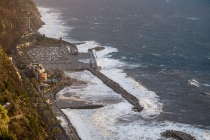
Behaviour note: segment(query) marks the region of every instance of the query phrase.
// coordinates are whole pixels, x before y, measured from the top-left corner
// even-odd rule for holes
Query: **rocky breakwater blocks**
[[[142,108],[139,103],[136,103],[132,109],[133,110],[137,112],[141,112],[143,110],[143,106]]]
[[[166,132],[161,133],[162,136],[166,138],[173,138],[177,140],[196,140],[195,137],[191,136],[191,135],[186,133],[186,132],[179,131],[169,130],[164,131]]]
[[[90,68],[91,69],[87,69],[100,79],[105,83],[103,84],[105,84],[111,88],[117,93],[119,94],[134,106],[132,109],[133,111],[140,112],[143,110],[143,107],[140,106],[139,101],[136,97],[129,93],[122,87],[117,83],[114,81],[110,79],[102,73],[96,69]]]

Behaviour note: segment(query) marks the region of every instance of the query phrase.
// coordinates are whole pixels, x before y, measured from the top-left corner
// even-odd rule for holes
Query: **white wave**
[[[87,53],[89,48],[90,49],[91,49],[98,46],[99,44],[94,41],[85,41],[85,43],[77,45],[78,51],[82,53]]]
[[[68,123],[64,117],[62,116],[57,116],[56,118],[59,120],[61,120],[61,125],[63,128],[68,127]]]
[[[208,92],[203,92],[207,95],[210,96],[210,93]]]
[[[41,19],[45,24],[37,31],[41,34],[46,34],[44,35],[51,38],[55,38],[59,39],[61,36],[63,40],[73,40],[69,38],[68,37],[68,33],[74,28],[72,27],[66,26],[66,22],[62,20],[61,19],[61,12],[58,10],[52,9],[50,8],[38,7],[38,9],[41,15],[42,15]]]
[[[57,98],[59,98],[61,95],[66,93],[67,92],[71,92],[76,94],[76,96],[79,96],[81,100],[97,104],[109,105],[111,100],[112,103],[120,102],[119,101],[127,102],[127,101],[123,99],[120,95],[116,93],[111,89],[108,87],[99,79],[90,72],[88,71],[82,71],[80,72],[65,72],[65,75],[72,78],[77,79],[81,81],[84,81],[88,84],[86,85],[79,85],[75,88],[76,87],[72,86],[65,88],[62,90],[57,94]]]
[[[62,94],[60,94],[58,98],[60,99],[58,100],[65,100],[78,101],[83,101],[77,98],[72,96],[70,97],[66,97]]]
[[[200,18],[196,17],[190,17],[186,19],[190,20],[200,20]]]
[[[200,83],[198,82],[194,79],[190,80],[188,80],[188,83],[191,85],[198,87],[200,87]]]
[[[128,65],[125,65],[124,68],[127,69],[132,69],[141,67],[145,68],[149,66],[147,66],[142,64],[132,64]]]
[[[162,103],[159,102],[159,98],[158,97],[154,92],[150,91],[141,85],[133,79],[132,78],[127,76],[127,74],[123,72],[123,70],[118,69],[114,68],[116,69],[107,69],[103,70],[102,68],[101,72],[103,73],[107,76],[111,78],[113,80],[118,83],[126,90],[131,94],[138,98],[140,102],[139,102],[144,108],[141,114],[146,118],[154,117],[154,115],[159,115],[162,111]]]
[[[104,69],[108,69],[113,68],[120,67],[120,68],[126,65],[126,64],[117,59],[114,59],[110,58],[110,53],[115,53],[119,51],[115,48],[109,46],[105,46],[104,45],[105,49],[98,52],[94,51],[96,52],[94,52],[97,64],[99,66]]]
[[[191,85],[198,87],[203,86],[210,87],[210,85],[208,84],[204,84],[200,83],[193,78],[192,80],[188,80],[188,83]]]
[[[99,51],[95,51],[93,50],[94,55],[96,59],[97,65],[103,66],[101,64],[101,63],[108,68],[109,66],[109,68],[114,67],[120,67],[125,66],[125,64],[116,59],[108,58],[109,56],[110,58],[110,53],[117,52],[119,51],[115,48],[108,46],[102,46],[106,49]],[[89,48],[90,49],[94,48],[101,45],[94,41],[87,41],[83,44],[77,45],[78,51],[83,53],[87,53]]]
[[[98,51],[93,51],[96,58],[97,64],[99,66],[102,68],[101,72],[119,84],[130,93],[135,96],[139,99],[140,103],[144,108],[144,110],[141,114],[145,117],[154,117],[154,115],[157,115],[161,113],[162,109],[162,105],[159,101],[158,97],[154,92],[150,91],[141,85],[133,79],[131,77],[127,77],[126,73],[123,72],[122,67],[130,66],[129,67],[133,65],[127,64],[116,59],[109,58],[110,53],[117,52],[119,51],[115,48],[109,46],[105,46],[104,45],[105,49],[97,52]],[[88,49],[93,48],[99,45],[99,44],[93,41],[87,41],[83,44],[79,45],[77,45],[79,53],[80,52],[88,52]],[[134,64],[133,66],[136,67]]]
[[[200,84],[207,87],[210,87],[210,85],[208,84]]]
[[[149,117],[160,114],[162,110],[162,105],[159,101],[158,97],[154,92],[150,91],[141,85],[133,79],[131,77],[127,77],[126,73],[124,73],[122,69],[118,69],[127,66],[131,66],[116,59],[114,59],[107,57],[111,53],[119,51],[116,48],[105,46],[105,49],[98,52],[94,51],[97,63],[97,65],[101,67],[103,69],[100,71],[110,78],[121,85],[122,87],[135,96],[139,99],[141,105],[144,106],[144,110],[141,114],[145,116],[143,117]],[[79,50],[83,52],[87,51],[89,48],[93,48],[98,45],[97,43],[93,42],[86,42],[85,44],[79,45]]]
[[[122,140],[126,140],[130,139],[135,140],[139,139],[146,140],[144,139],[154,140],[161,139],[161,133],[167,130],[172,130],[183,131],[188,133],[194,136],[198,140],[209,140],[210,132],[209,130],[203,130],[190,125],[183,124],[170,122],[164,121],[166,122],[158,122],[154,120],[150,121],[141,119],[138,113],[131,111],[132,106],[126,103],[121,103],[112,105],[98,109],[90,110],[78,110],[64,109],[62,110],[68,117],[72,122],[82,140],[90,140],[94,139],[109,140],[113,140],[117,139]]]
[[[111,79],[117,82],[125,89],[130,93],[135,96],[139,99],[140,103],[144,108],[144,109],[140,114],[145,118],[152,118],[161,113],[162,111],[162,105],[159,101],[158,96],[153,92],[148,90],[137,82],[131,78],[129,77],[119,69],[113,69],[109,70],[102,70],[102,71],[105,75],[109,75]],[[65,72],[66,75],[72,78],[75,78],[79,80],[87,82],[87,86],[82,86],[79,88],[74,88],[68,87],[68,90],[72,92],[77,93],[75,94],[81,98],[79,99],[90,101],[90,97],[91,95],[91,102],[98,103],[102,100],[108,98],[107,102],[109,102],[109,97],[113,98],[114,100],[118,100],[125,101],[121,96],[108,87],[99,79],[93,75],[89,71],[85,71],[83,72],[70,72],[72,73]],[[62,91],[57,94],[57,97],[61,96],[59,95],[66,93]],[[106,104],[107,104],[106,101],[102,101]]]

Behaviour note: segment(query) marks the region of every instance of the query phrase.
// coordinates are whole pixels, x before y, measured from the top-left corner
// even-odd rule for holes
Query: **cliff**
[[[26,85],[25,78],[21,79],[18,75],[16,70],[8,56],[15,45],[23,34],[34,32],[41,26],[42,22],[40,19],[40,14],[39,14],[35,4],[30,0],[0,0],[0,139],[6,139],[10,140],[14,139],[23,140],[34,140],[41,139],[39,140],[51,139],[51,137],[47,127],[43,121],[38,113],[36,98],[38,95],[34,88],[29,89],[28,85],[26,90],[23,85]],[[28,80],[27,84],[33,86],[29,80]],[[29,17],[31,25],[29,29]],[[21,83],[23,79],[25,84]],[[35,94],[32,96],[29,94]]]
[[[35,4],[35,3],[30,0],[1,0],[0,3],[0,46],[2,46],[5,51],[9,54],[11,49],[22,35],[32,31],[28,28],[31,28],[34,32],[42,25],[42,21],[40,19],[40,15]],[[29,23],[30,21],[30,25],[29,27]]]

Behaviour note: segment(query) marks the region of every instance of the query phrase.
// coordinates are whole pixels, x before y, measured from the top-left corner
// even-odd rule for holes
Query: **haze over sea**
[[[98,62],[102,69],[101,71],[109,77],[123,85],[130,91],[138,92],[137,86],[141,85],[146,88],[144,95],[139,95],[141,104],[147,108],[154,107],[158,113],[150,114],[158,125],[168,121],[166,125],[176,124],[180,127],[174,126],[170,128],[183,128],[185,131],[200,135],[196,138],[210,140],[210,45],[210,0],[111,0],[34,0],[37,4],[42,15],[42,19],[46,24],[39,31],[50,37],[61,37],[65,40],[76,42],[85,42],[85,44],[77,46],[80,48],[84,47],[105,46],[105,50],[104,54],[98,54]],[[147,97],[147,93],[150,94],[154,93],[154,97]],[[157,137],[145,137],[144,138],[154,139]],[[146,126],[146,122],[140,124]],[[151,102],[150,106],[147,105]]]

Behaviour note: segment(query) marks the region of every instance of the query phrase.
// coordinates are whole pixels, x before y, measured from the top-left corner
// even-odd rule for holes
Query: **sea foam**
[[[194,136],[199,140],[209,140],[210,132],[209,130],[204,130],[200,129],[195,126],[165,121],[161,122],[156,121],[154,116],[159,115],[162,111],[162,103],[160,103],[159,97],[153,92],[147,89],[137,82],[132,77],[128,77],[126,73],[122,69],[121,67],[130,65],[115,59],[111,58],[111,53],[115,53],[118,51],[116,48],[105,46],[105,49],[98,52],[94,52],[98,65],[102,68],[101,72],[118,83],[129,92],[138,98],[140,103],[144,108],[143,112],[139,113],[131,111],[132,105],[129,103],[118,94],[108,87],[99,79],[93,75],[88,71],[70,73],[66,71],[66,74],[73,78],[87,82],[87,85],[83,85],[67,87],[60,91],[57,96],[70,92],[75,94],[80,97],[81,100],[85,100],[95,104],[99,103],[105,105],[102,108],[90,110],[79,110],[65,109],[61,110],[67,115],[76,129],[80,137],[84,140],[101,139],[105,140],[116,139],[124,140],[129,139],[149,139],[151,140],[162,139],[160,133],[170,129],[175,130],[184,131]],[[47,36],[56,38],[61,37],[69,41],[72,39],[66,37],[68,31],[72,29],[66,26],[60,18],[61,12],[47,8],[38,8],[42,15],[42,19],[46,24],[39,31]],[[86,41],[85,43],[77,46],[80,53],[81,52],[87,52],[88,49],[98,46],[99,44],[94,41]],[[61,125],[66,126],[66,121]],[[115,102],[108,102],[112,99]]]
[[[46,34],[44,35],[51,38],[55,38],[59,39],[61,37],[65,40],[72,40],[72,41],[74,40],[67,37],[69,32],[70,31],[74,28],[72,27],[66,26],[66,22],[59,18],[61,16],[61,12],[58,10],[53,9],[49,8],[42,7],[38,7],[38,9],[41,15],[42,15],[41,20],[45,23],[38,31],[39,33],[44,34]]]

